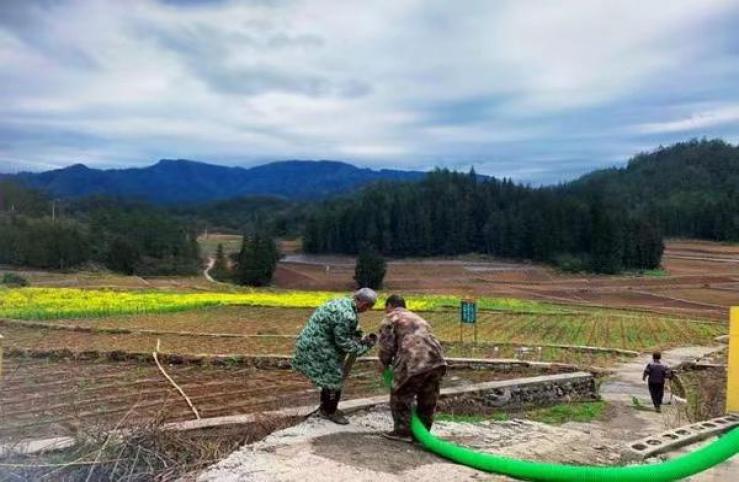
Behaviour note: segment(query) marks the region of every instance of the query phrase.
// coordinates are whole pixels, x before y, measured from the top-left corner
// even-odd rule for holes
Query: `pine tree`
[[[357,260],[354,278],[359,288],[368,287],[376,290],[381,288],[386,271],[386,264],[385,260],[379,252],[372,246],[368,244],[363,244],[360,250]]]
[[[662,236],[655,227],[645,220],[635,221],[635,232],[633,237],[628,240],[636,246],[636,253],[638,254],[635,260],[635,267],[639,269],[655,269],[659,267],[664,248]]]
[[[120,237],[113,240],[107,254],[106,265],[112,270],[123,274],[130,275],[134,273],[136,264],[139,260],[141,256],[140,252],[136,246],[125,238]]]
[[[237,278],[239,284],[253,286],[267,286],[271,281],[279,259],[279,252],[273,240],[268,236],[261,233],[257,233],[251,237],[245,236],[242,245],[241,251],[239,255],[239,264]]]
[[[592,209],[592,244],[591,248],[592,270],[598,273],[613,274],[620,272],[623,268],[624,251],[623,234],[623,226],[617,218],[606,210],[601,203],[596,202]]]
[[[223,245],[219,243],[217,249],[214,263],[210,271],[211,276],[215,279],[219,281],[227,281],[231,276],[227,260],[224,252]]]
[[[565,255],[577,259],[579,267],[606,273],[616,273],[626,268],[659,264],[661,252],[661,233],[671,230],[687,230],[718,239],[737,237],[739,232],[739,218],[730,207],[739,205],[739,196],[731,192],[721,199],[687,196],[630,210],[626,208],[630,187],[604,189],[597,177],[587,183],[538,188],[514,184],[512,180],[480,179],[472,168],[467,175],[440,169],[430,173],[420,183],[384,183],[369,187],[356,196],[318,206],[304,228],[304,245],[307,252],[355,254],[359,251],[360,240],[369,243],[385,255],[402,256],[455,255],[474,252],[486,252],[497,256],[553,262]],[[652,224],[656,230],[638,228],[629,220],[638,215]],[[677,203],[682,207],[676,210],[671,203]]]

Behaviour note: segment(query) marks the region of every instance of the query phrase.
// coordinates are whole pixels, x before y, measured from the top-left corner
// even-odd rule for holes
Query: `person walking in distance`
[[[661,412],[661,406],[663,401],[665,381],[672,378],[672,373],[669,368],[661,362],[661,353],[655,352],[652,357],[653,359],[645,368],[643,375],[643,382],[645,379],[648,383],[649,390],[656,412]]]

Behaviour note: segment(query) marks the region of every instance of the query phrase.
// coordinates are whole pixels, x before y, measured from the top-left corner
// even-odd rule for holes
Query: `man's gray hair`
[[[355,300],[369,303],[373,305],[376,303],[378,297],[377,293],[373,290],[369,288],[365,287],[358,290],[354,292],[353,296]]]

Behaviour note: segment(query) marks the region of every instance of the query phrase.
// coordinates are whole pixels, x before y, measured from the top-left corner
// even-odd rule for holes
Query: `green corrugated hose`
[[[710,444],[686,455],[660,463],[619,467],[578,466],[533,462],[478,452],[434,437],[424,426],[414,411],[411,423],[411,429],[416,439],[428,450],[443,457],[461,464],[487,472],[502,474],[524,480],[537,481],[566,482],[578,481],[587,482],[653,482],[677,480],[697,473],[712,467],[728,459],[739,452],[739,428],[734,429]],[[383,374],[384,383],[390,388],[392,382],[392,372],[389,368]]]

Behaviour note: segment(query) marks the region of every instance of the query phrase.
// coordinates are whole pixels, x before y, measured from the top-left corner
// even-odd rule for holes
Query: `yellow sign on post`
[[[732,307],[730,311],[729,341],[728,356],[727,381],[727,412],[739,413],[739,307]]]

